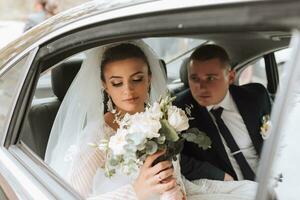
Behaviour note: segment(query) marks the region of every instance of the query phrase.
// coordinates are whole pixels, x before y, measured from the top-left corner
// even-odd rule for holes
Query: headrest
[[[161,66],[165,74],[165,75],[167,79],[167,70],[165,61],[163,59],[159,59],[160,63]]]
[[[61,102],[62,101],[68,89],[79,70],[81,66],[82,62],[82,60],[73,60],[75,61],[70,61],[64,62],[60,64],[51,71],[51,78],[52,88],[54,93],[58,98]]]
[[[181,81],[184,85],[185,87],[189,87],[188,78],[188,72],[189,58],[185,58],[182,62],[181,66],[180,67],[180,77]]]

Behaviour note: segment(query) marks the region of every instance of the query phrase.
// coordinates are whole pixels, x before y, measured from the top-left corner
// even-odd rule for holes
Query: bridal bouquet
[[[159,101],[147,106],[144,112],[137,113],[133,115],[127,114],[122,118],[117,118],[117,122],[119,125],[117,132],[108,140],[103,140],[98,147],[102,150],[106,151],[107,155],[104,169],[105,167],[106,176],[110,177],[115,174],[117,169],[126,174],[130,174],[138,171],[138,169],[143,163],[148,155],[151,155],[160,150],[165,149],[166,153],[155,161],[155,163],[168,159],[176,159],[176,155],[179,154],[183,147],[184,140],[192,141],[196,143],[204,149],[210,148],[211,142],[208,136],[197,129],[186,130],[190,127],[188,123],[189,119],[184,110],[172,105],[172,102],[175,98],[168,97],[160,99]],[[180,133],[185,130],[185,133]]]

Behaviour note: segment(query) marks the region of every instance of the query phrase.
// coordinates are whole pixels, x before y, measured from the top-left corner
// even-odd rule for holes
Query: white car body
[[[115,41],[142,37],[177,36],[185,36],[191,34],[198,34],[209,39],[211,32],[218,33],[224,30],[228,32],[232,29],[242,32],[246,26],[248,31],[256,30],[285,31],[295,30],[293,33],[294,39],[291,43],[292,47],[292,55],[286,71],[286,81],[282,83],[279,95],[275,102],[272,117],[273,125],[272,134],[265,146],[259,171],[258,180],[261,184],[258,190],[257,199],[266,199],[267,194],[266,189],[272,175],[269,169],[273,167],[281,135],[289,112],[289,103],[292,99],[293,95],[291,88],[298,86],[300,74],[300,34],[298,30],[300,26],[300,2],[291,0],[287,2],[281,1],[232,1],[225,0],[211,1],[196,1],[192,0],[186,1],[175,0],[151,1],[134,1],[126,0],[122,4],[117,1],[111,1],[105,4],[91,2],[59,14],[49,19],[26,33],[22,36],[0,50],[0,170],[0,186],[7,199],[81,199],[79,195],[59,177],[30,149],[23,143],[19,136],[22,123],[31,98],[29,88],[33,87],[37,78],[38,67],[45,67],[37,65],[38,61],[48,61],[53,57],[58,59],[56,53],[68,53],[67,48],[71,49],[75,46],[79,48],[85,45],[94,45],[95,41],[88,38],[96,39],[99,44]],[[258,56],[262,56],[268,51],[264,48],[259,55],[248,55],[247,59],[242,59],[242,55],[233,59],[240,61],[237,70]],[[298,191],[299,185],[290,185],[290,190],[280,191],[283,198]],[[279,49],[284,45],[278,42],[278,46],[273,46],[272,50]],[[4,86],[8,85],[14,88],[9,90]],[[267,12],[268,8],[275,11]],[[289,13],[282,13],[286,9]],[[13,74],[12,78],[6,77]],[[16,31],[16,35],[20,33]],[[45,66],[49,63],[45,62]]]

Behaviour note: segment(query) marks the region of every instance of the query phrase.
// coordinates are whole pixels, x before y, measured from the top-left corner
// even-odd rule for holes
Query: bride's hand
[[[176,181],[173,177],[174,170],[173,169],[172,162],[170,161],[164,161],[160,162],[153,166],[152,165],[152,164],[156,159],[157,158],[165,153],[166,152],[158,152],[150,156],[148,156],[140,170],[140,171],[139,175],[133,184],[133,186],[137,195],[138,199],[146,199],[152,195],[155,194],[161,194],[165,192],[166,191],[173,189],[176,185]]]

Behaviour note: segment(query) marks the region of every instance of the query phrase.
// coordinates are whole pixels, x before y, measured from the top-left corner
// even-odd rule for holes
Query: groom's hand
[[[230,175],[226,173],[225,173],[224,177],[224,181],[234,181],[233,177]]]

